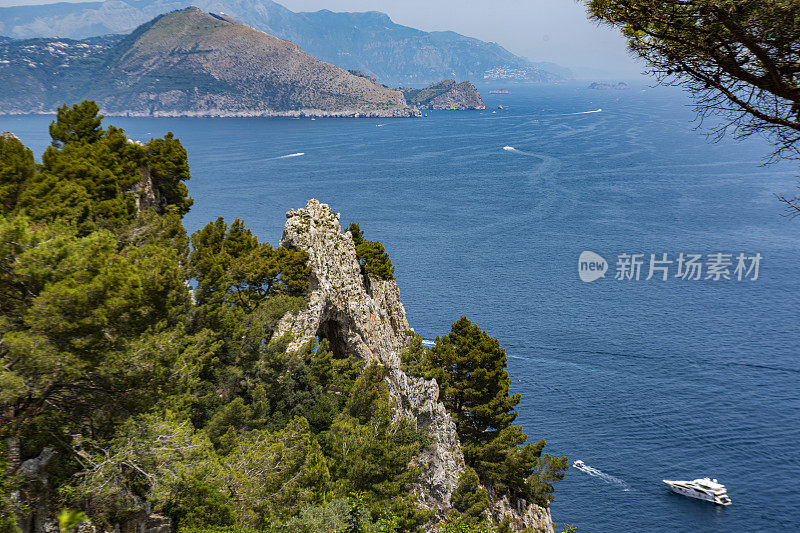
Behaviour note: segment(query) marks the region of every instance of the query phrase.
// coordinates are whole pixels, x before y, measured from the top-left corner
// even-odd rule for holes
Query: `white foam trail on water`
[[[377,124],[376,127],[382,127],[386,124]]]
[[[587,465],[581,466],[577,466],[573,465],[573,467],[589,475],[600,479],[608,483],[620,486],[625,492],[631,491],[632,490],[628,484],[622,480],[611,475],[605,473],[597,469]]]
[[[570,113],[559,115],[555,115],[558,116],[568,116],[577,115],[590,114],[599,113],[603,111],[601,107],[596,110],[586,111],[582,112]]]
[[[276,160],[304,156],[305,154],[304,152],[300,152],[298,153],[288,154],[286,155],[269,158],[266,160]]]
[[[431,347],[435,345],[435,342],[430,340],[422,340],[422,345],[426,347]]]

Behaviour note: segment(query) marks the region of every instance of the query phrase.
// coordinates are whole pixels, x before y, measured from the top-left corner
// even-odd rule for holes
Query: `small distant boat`
[[[504,145],[503,150],[508,151],[513,151],[516,149],[512,146],[505,146]]]
[[[501,110],[503,110],[504,109],[502,105],[498,105],[498,109]]]
[[[701,478],[690,481],[683,481],[663,480],[663,482],[669,486],[672,491],[678,494],[693,498],[711,502],[720,505],[726,506],[731,504],[731,500],[727,493],[726,487],[716,481],[718,479]]]
[[[506,89],[500,89],[498,90],[491,90],[490,89],[489,94],[507,94],[510,92]]]
[[[575,461],[574,461],[572,466],[576,468],[580,468],[586,465],[584,463],[582,460],[577,460]]]

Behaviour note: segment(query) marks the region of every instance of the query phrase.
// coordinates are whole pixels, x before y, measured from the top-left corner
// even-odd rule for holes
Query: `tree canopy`
[[[723,118],[723,122],[711,130],[720,136],[731,128],[739,137],[761,132],[769,135],[776,144],[775,156],[797,157],[800,153],[800,87],[797,82],[800,71],[800,3],[789,0],[587,0],[586,4],[592,19],[620,28],[627,39],[630,49],[645,60],[651,71],[661,82],[683,86],[694,96],[698,112],[703,117],[714,114]]]
[[[394,267],[383,245],[378,241],[369,241],[364,239],[364,234],[360,227],[357,223],[353,222],[346,229],[351,233],[356,249],[357,257],[363,272],[367,274],[372,274],[383,280],[394,280]]]
[[[192,204],[185,183],[190,177],[186,150],[170,132],[163,138],[141,143],[130,140],[123,130],[114,126],[104,129],[97,105],[90,100],[79,104],[60,107],[50,129],[52,142],[43,155],[41,164],[35,164],[31,151],[25,148],[19,140],[9,135],[0,138],[0,212],[10,215],[24,212],[32,221],[48,223],[58,221],[76,227],[82,235],[98,229],[107,229],[117,232],[136,219],[143,208],[151,208],[162,214],[170,212],[183,216]]]

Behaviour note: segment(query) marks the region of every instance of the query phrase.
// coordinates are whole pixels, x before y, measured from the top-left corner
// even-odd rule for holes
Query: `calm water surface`
[[[582,460],[599,472],[593,476],[572,468],[560,485],[552,509],[556,522],[577,524],[581,532],[638,531],[800,531],[800,357],[796,336],[800,306],[800,222],[783,218],[773,193],[792,193],[798,171],[792,165],[760,166],[768,148],[762,141],[710,143],[692,129],[692,114],[682,93],[639,86],[626,91],[593,91],[579,87],[563,86],[513,90],[510,95],[488,95],[486,112],[438,112],[419,120],[147,119],[109,119],[139,140],[173,131],[189,149],[195,205],[184,222],[193,231],[217,216],[244,218],[262,239],[278,243],[287,211],[315,197],[341,211],[343,222],[358,221],[370,239],[381,239],[392,257],[410,322],[428,340],[465,314],[506,346],[515,391],[522,393],[519,419],[532,439],[547,438],[549,452]],[[614,281],[614,263],[619,253],[760,253],[764,257],[758,281]],[[734,503],[727,509],[673,495],[660,480],[693,478],[709,475],[726,484]],[[0,130],[12,130],[40,155],[50,117],[0,117]],[[587,285],[577,278],[577,259],[583,249],[598,252],[613,264],[606,278]]]

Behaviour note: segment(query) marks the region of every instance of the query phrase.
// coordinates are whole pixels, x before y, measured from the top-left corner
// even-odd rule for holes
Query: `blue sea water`
[[[185,221],[191,231],[217,216],[243,218],[263,240],[279,241],[286,211],[316,197],[342,213],[342,222],[358,221],[370,239],[381,239],[391,256],[411,325],[428,340],[448,331],[449,324],[464,314],[501,341],[507,350],[514,391],[522,393],[518,419],[532,440],[546,438],[548,452],[587,462],[595,476],[572,468],[558,486],[552,512],[558,524],[575,523],[581,532],[640,531],[750,532],[800,530],[800,357],[796,338],[800,303],[800,220],[787,220],[773,194],[794,192],[798,168],[789,164],[761,166],[770,147],[762,140],[710,142],[694,130],[688,99],[678,91],[637,86],[627,91],[592,91],[583,87],[563,85],[511,90],[509,95],[487,95],[485,112],[431,112],[426,119],[108,119],[139,140],[173,131],[189,149],[195,205]],[[649,254],[720,253],[763,255],[758,281],[645,280]],[[727,485],[734,504],[726,508],[673,495],[660,480],[714,476]],[[39,154],[45,146],[48,117],[0,117],[0,130],[12,130]],[[611,263],[606,278],[587,284],[578,279],[577,258],[584,249],[597,252]],[[613,280],[618,254],[646,253],[642,280]]]

